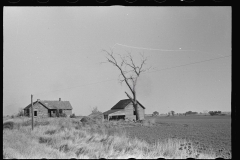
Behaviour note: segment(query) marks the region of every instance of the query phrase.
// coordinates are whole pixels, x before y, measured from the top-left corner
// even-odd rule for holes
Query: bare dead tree
[[[95,107],[93,107],[92,112],[93,113],[98,113],[99,112],[97,106]]]
[[[139,65],[137,65],[136,61],[135,63],[131,54],[129,51],[127,56],[122,56],[119,54],[120,61],[118,62],[112,50],[110,52],[106,50],[102,50],[107,53],[106,59],[108,60],[106,61],[114,65],[120,72],[119,79],[120,83],[125,82],[128,87],[130,90],[133,96],[133,98],[130,96],[125,92],[132,102],[135,110],[136,112],[136,120],[139,120],[140,116],[139,115],[139,111],[138,109],[136,89],[137,81],[139,77],[141,74],[142,73],[150,69],[152,67],[146,68],[144,70],[144,66],[146,63],[147,59],[148,58],[143,55],[145,54],[140,54],[142,59]]]

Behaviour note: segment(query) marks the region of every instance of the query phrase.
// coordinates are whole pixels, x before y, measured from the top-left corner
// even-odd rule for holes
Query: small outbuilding
[[[57,112],[60,114],[61,114],[65,113],[68,117],[69,116],[72,114],[72,109],[73,109],[69,101],[61,101],[61,99],[60,97],[58,101],[42,100],[38,99],[37,101],[33,102],[33,111],[34,117],[55,117]],[[32,105],[30,104],[24,108],[24,115],[28,116],[32,116],[31,107]]]
[[[108,120],[112,120],[112,119],[116,120],[119,119],[123,119],[136,120],[136,112],[132,102],[131,99],[125,99],[121,100],[109,110],[103,113],[104,117],[104,119]],[[138,105],[138,109],[140,117],[139,116],[140,120],[144,119],[145,112],[145,108],[142,104],[137,101]]]

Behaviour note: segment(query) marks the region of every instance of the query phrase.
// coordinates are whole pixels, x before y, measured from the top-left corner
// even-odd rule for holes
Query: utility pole
[[[32,114],[32,131],[34,129],[33,124],[33,95],[31,95],[31,104],[32,108],[31,106]]]

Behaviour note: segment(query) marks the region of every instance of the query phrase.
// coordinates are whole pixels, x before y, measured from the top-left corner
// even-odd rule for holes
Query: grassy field
[[[187,117],[160,117],[153,119],[150,117],[146,117],[147,120],[141,123],[137,123],[120,121],[89,123],[81,123],[79,118],[51,118],[35,120],[35,127],[33,131],[31,129],[31,123],[30,118],[24,118],[4,119],[3,130],[3,158],[33,159],[38,158],[55,158],[59,159],[66,158],[125,158],[163,158],[170,159],[175,158],[179,159],[188,158],[213,159],[220,157],[231,158],[231,152],[226,151],[231,149],[231,139],[230,135],[231,127],[231,117]],[[224,150],[218,153],[215,148],[214,142],[223,146]],[[209,143],[202,145],[206,142],[210,142],[214,145],[208,145]]]

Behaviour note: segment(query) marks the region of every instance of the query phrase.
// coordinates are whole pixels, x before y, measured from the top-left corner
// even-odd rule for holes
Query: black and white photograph
[[[232,158],[231,116],[232,58],[232,8],[228,6],[116,6],[40,6],[15,6],[3,6],[3,159],[101,159],[155,159],[159,158],[170,159],[185,159],[189,158],[200,159]]]

